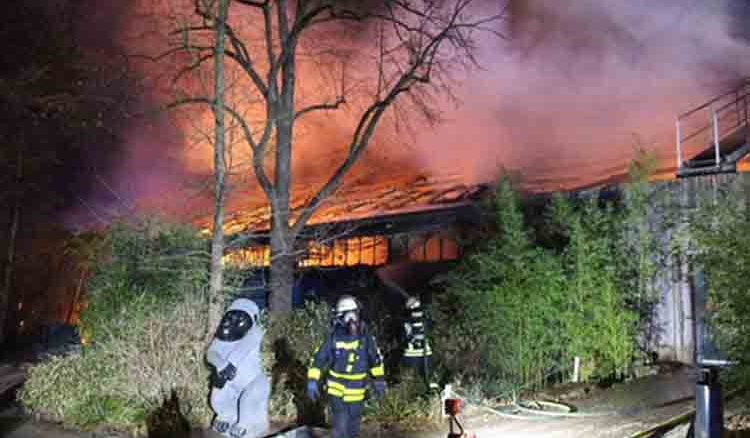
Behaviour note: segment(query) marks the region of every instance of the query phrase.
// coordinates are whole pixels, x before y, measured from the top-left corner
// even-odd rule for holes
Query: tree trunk
[[[225,176],[226,169],[225,162],[224,75],[224,59],[226,30],[225,25],[228,13],[229,0],[219,0],[217,5],[216,28],[216,39],[214,49],[214,100],[212,108],[215,119],[214,168],[215,185],[214,190],[214,211],[211,250],[211,261],[208,306],[208,314],[205,338],[211,340],[221,317],[223,301],[222,297],[223,283],[223,272],[222,261],[224,250],[224,234],[223,230],[224,218]]]
[[[292,311],[292,289],[294,282],[294,275],[296,268],[296,258],[279,232],[272,232],[271,243],[270,284],[271,295],[270,298],[270,310],[276,313],[286,313]]]
[[[281,120],[277,126],[277,135],[274,179],[275,197],[271,200],[272,212],[271,239],[270,284],[271,289],[270,306],[272,312],[285,313],[292,311],[292,304],[291,297],[296,267],[296,255],[294,249],[295,238],[291,235],[290,222],[291,157],[292,127],[291,121]],[[281,108],[291,107],[291,102],[285,101],[290,96],[282,96]],[[281,114],[292,114],[291,109],[282,109]],[[285,70],[282,75],[292,74],[292,72]]]
[[[16,193],[14,197],[14,203],[9,232],[9,237],[6,263],[4,271],[3,288],[0,294],[0,345],[3,345],[6,339],[6,330],[9,300],[12,287],[12,279],[13,275],[16,251],[18,230],[20,226],[21,208],[21,204],[22,198],[20,193]],[[23,149],[19,146],[16,167],[17,171],[16,176],[17,190],[21,190],[21,185],[23,181]]]

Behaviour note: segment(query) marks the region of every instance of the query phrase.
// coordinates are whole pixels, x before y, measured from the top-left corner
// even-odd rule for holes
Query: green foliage
[[[500,180],[495,199],[496,231],[474,252],[466,256],[449,281],[446,292],[437,298],[436,319],[452,321],[448,326],[436,327],[437,352],[443,365],[464,374],[468,378],[489,383],[504,393],[545,384],[549,376],[568,368],[575,356],[582,357],[582,379],[597,379],[623,373],[634,357],[637,314],[631,303],[634,292],[630,278],[625,271],[634,265],[623,259],[633,253],[622,249],[631,245],[626,228],[632,226],[628,216],[608,205],[600,205],[597,199],[590,197],[575,201],[558,196],[554,198],[543,218],[533,218],[543,232],[534,234],[524,218],[518,197],[506,180]],[[555,238],[554,242],[541,242],[534,239],[541,235]],[[643,271],[642,284],[648,284],[653,274]],[[645,221],[645,231],[641,236],[648,246],[649,227]],[[482,368],[465,369],[465,363],[482,363]]]
[[[437,350],[457,355],[463,361],[481,360],[484,372],[518,385],[534,381],[541,382],[548,371],[557,363],[562,346],[561,339],[558,335],[560,327],[557,314],[563,295],[564,280],[559,259],[549,251],[533,246],[524,225],[518,199],[507,182],[501,182],[496,195],[497,237],[488,241],[479,251],[467,256],[461,268],[455,273],[445,297],[441,297],[443,311],[449,309],[453,316],[450,330],[436,328]],[[471,351],[479,357],[466,359]]]
[[[650,185],[649,179],[656,171],[657,162],[655,154],[640,147],[636,147],[635,158],[630,164],[628,171],[629,181],[625,186],[624,195],[625,199],[621,206],[621,214],[616,218],[619,229],[617,236],[620,242],[617,246],[619,279],[627,293],[627,299],[638,313],[640,324],[646,325],[651,318],[659,297],[653,281],[657,271],[658,261],[664,253],[664,248],[659,248],[655,234],[667,235],[666,230],[674,227],[672,215],[665,208],[664,199],[660,198],[657,191]],[[661,233],[655,233],[655,227],[660,227]]]
[[[705,275],[705,283],[708,289],[708,300],[706,306],[706,317],[714,332],[715,340],[723,354],[739,364],[730,368],[729,377],[735,384],[746,387],[750,382],[750,339],[747,335],[750,331],[750,288],[747,280],[750,274],[750,186],[746,179],[741,186],[732,188],[728,193],[717,193],[715,199],[704,199],[692,215],[689,232],[695,251],[692,261],[694,271],[703,271]]]
[[[611,206],[601,208],[595,199],[586,200],[577,210],[560,196],[556,196],[552,205],[552,215],[563,231],[568,243],[563,252],[562,259],[565,270],[565,281],[563,306],[560,310],[561,336],[565,341],[564,356],[569,362],[575,355],[581,358],[581,380],[588,380],[592,377],[607,377],[613,373],[622,373],[632,359],[634,347],[633,341],[636,318],[635,312],[627,308],[625,301],[627,289],[618,283],[618,249],[620,230],[619,223]]]
[[[82,314],[82,332],[93,346],[85,347],[80,355],[54,359],[34,366],[20,396],[21,403],[31,411],[76,428],[88,428],[100,426],[143,432],[145,418],[175,391],[179,396],[186,415],[194,424],[207,424],[210,414],[207,403],[208,370],[204,363],[206,319],[204,287],[208,267],[204,243],[189,226],[166,224],[147,220],[135,225],[115,224],[95,247],[105,249],[95,260],[86,296],[87,304]]]
[[[157,303],[145,313],[129,313],[129,306],[111,322],[114,329],[102,328],[107,335],[93,347],[85,347],[81,354],[55,358],[32,367],[30,375],[19,396],[19,400],[30,411],[77,429],[104,427],[130,431],[137,434],[144,434],[146,416],[157,410],[173,390],[178,394],[184,414],[193,424],[207,425],[212,415],[207,404],[208,382],[208,370],[203,361],[206,346],[203,337],[206,321],[206,314],[201,294],[185,293],[178,304]],[[126,326],[127,330],[118,329]]]
[[[81,315],[83,334],[95,342],[103,342],[108,334],[118,330],[128,330],[128,321],[117,317],[123,313],[136,314],[148,313],[161,304],[179,301],[183,294],[199,290],[207,283],[208,256],[206,242],[198,238],[196,230],[186,225],[165,224],[155,220],[146,219],[134,225],[123,223],[114,223],[105,235],[104,254],[100,255],[87,285],[86,306]],[[114,325],[112,321],[122,321],[121,325]]]
[[[423,379],[411,370],[407,368],[399,377],[399,381],[388,387],[384,396],[380,399],[368,399],[363,412],[367,421],[392,426],[397,426],[402,430],[412,430],[423,429],[426,425],[435,423],[440,419],[441,409],[441,400],[439,394],[430,394],[426,393]]]
[[[306,392],[307,368],[314,352],[322,342],[330,326],[330,307],[326,304],[307,303],[305,308],[290,313],[274,314],[268,317],[266,334],[263,339],[262,358],[267,374],[272,377],[272,391],[269,403],[269,410],[273,418],[289,421],[294,420],[300,409],[316,409],[305,402]]]

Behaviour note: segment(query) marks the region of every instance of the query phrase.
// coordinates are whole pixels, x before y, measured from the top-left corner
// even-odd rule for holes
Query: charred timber
[[[320,236],[339,236],[343,238],[375,236],[389,236],[401,234],[421,234],[440,230],[452,225],[465,226],[477,225],[480,221],[481,207],[475,203],[465,203],[444,207],[432,207],[426,210],[373,216],[365,218],[309,225],[303,230],[302,240],[314,240]],[[235,233],[227,236],[227,249],[236,249],[269,244],[269,230],[263,230],[256,232],[245,232]]]

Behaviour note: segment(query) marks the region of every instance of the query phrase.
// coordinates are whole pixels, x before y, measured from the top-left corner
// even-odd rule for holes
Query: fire
[[[351,223],[351,231],[334,238],[323,233],[307,241],[297,255],[300,267],[341,267],[361,265],[372,266],[382,266],[395,257],[401,259],[405,257],[414,262],[429,262],[458,259],[459,247],[454,237],[442,234],[412,232],[408,234],[405,250],[393,255],[393,245],[402,243],[393,241],[394,237],[380,234],[352,236],[361,220],[419,212],[427,213],[440,208],[463,205],[476,199],[484,190],[484,186],[468,186],[460,182],[460,177],[436,179],[421,176],[413,177],[405,176],[401,179],[385,183],[365,185],[361,184],[353,185],[326,202],[312,219],[310,225]],[[241,210],[237,209],[229,215],[224,225],[225,235],[250,232],[263,234],[269,228],[270,209],[266,206]],[[265,243],[251,247],[230,250],[224,257],[224,263],[239,266],[261,267],[270,265],[270,248]],[[294,212],[303,208],[304,197],[293,202]],[[201,233],[205,238],[210,235],[209,225],[204,223]]]
[[[413,261],[435,261],[454,260],[458,258],[459,254],[459,250],[457,242],[452,239],[444,238],[441,236],[433,236],[420,245],[411,244],[409,250],[409,259]]]
[[[73,325],[80,326],[81,322],[80,315],[85,306],[86,305],[84,301],[78,301],[72,306],[74,306],[67,324]]]
[[[300,253],[299,262],[299,267],[349,267],[361,265],[368,266],[381,266],[386,264],[392,259],[391,248],[392,243],[388,237],[382,236],[363,236],[335,240],[331,242],[321,243],[313,241],[307,242],[306,249]],[[409,238],[407,244],[408,254],[408,260],[414,262],[430,262],[456,260],[459,256],[459,248],[457,243],[454,239],[441,235],[435,235],[428,238],[418,236]],[[267,244],[253,247],[233,250],[224,256],[223,263],[241,267],[267,267],[270,263],[270,249]]]
[[[387,181],[374,181],[359,180],[353,181],[325,202],[307,224],[324,224],[390,214],[396,214],[419,211],[425,211],[445,206],[458,205],[474,199],[487,188],[482,184],[473,185],[465,184],[461,175],[453,175],[434,177],[407,174],[390,177]],[[225,235],[244,232],[261,232],[270,228],[271,209],[266,205],[248,205],[245,201],[240,205],[230,203],[224,226]],[[305,207],[305,201],[312,195],[311,190],[295,189],[295,197],[291,204],[293,217]],[[211,233],[210,218],[201,217],[194,221],[201,231],[201,235],[208,237]]]
[[[299,267],[305,267],[319,266],[324,267],[340,267],[361,265],[378,266],[385,264],[388,259],[388,240],[381,236],[368,236],[334,240],[330,243],[320,243],[312,241],[308,242],[305,249],[300,255]],[[270,247],[266,245],[230,251],[224,258],[224,263],[239,266],[255,267],[270,266]]]

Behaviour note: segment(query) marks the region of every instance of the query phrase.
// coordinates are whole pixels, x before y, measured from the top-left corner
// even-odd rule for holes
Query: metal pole
[[[678,171],[682,167],[681,150],[681,128],[679,118],[677,118],[675,123],[676,125],[676,147],[677,159],[676,166]]]
[[[716,166],[719,166],[720,162],[719,136],[718,125],[718,118],[715,110],[712,107],[711,112],[712,116],[713,134],[714,140],[715,156],[715,160]]]

